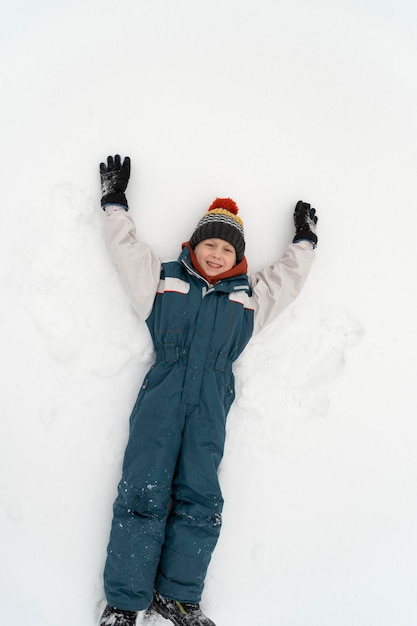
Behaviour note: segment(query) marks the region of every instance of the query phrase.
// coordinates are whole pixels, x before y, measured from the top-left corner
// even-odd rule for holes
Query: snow
[[[3,241],[0,250],[2,376],[0,454],[1,613],[4,624],[41,626],[93,626],[103,605],[102,572],[114,498],[127,434],[128,416],[153,355],[146,329],[136,318],[104,248],[100,220],[98,163],[115,152],[132,157],[132,175],[127,194],[140,234],[165,260],[174,258],[215,196],[232,196],[238,203],[245,227],[250,268],[253,272],[276,259],[292,236],[291,210],[299,198],[314,204],[319,215],[317,260],[302,295],[277,321],[252,341],[236,365],[237,399],[229,415],[226,453],[220,472],[226,504],[222,532],[209,572],[202,607],[218,626],[232,622],[241,626],[414,626],[417,620],[416,533],[416,326],[415,267],[417,133],[416,10],[414,1],[304,0],[210,0],[150,0],[31,2],[17,1],[4,7],[1,26],[2,214]]]

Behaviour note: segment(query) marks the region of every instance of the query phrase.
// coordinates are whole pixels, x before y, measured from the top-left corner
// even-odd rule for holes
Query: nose
[[[220,252],[217,249],[213,251],[213,257],[217,258],[218,260],[221,256]]]

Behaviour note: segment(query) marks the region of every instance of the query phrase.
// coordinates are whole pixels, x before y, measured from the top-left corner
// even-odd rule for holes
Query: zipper
[[[210,286],[213,290],[213,288],[209,282],[202,276],[191,266],[189,266],[185,259],[180,260],[182,263],[186,268],[188,272],[205,283],[209,289],[210,291]]]

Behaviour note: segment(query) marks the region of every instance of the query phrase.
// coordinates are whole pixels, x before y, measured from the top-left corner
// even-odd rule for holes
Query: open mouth
[[[222,266],[219,264],[214,263],[209,261],[207,261],[207,265],[212,269],[221,269]]]

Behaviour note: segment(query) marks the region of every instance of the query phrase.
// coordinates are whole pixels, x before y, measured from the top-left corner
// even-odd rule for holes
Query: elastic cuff
[[[107,202],[101,206],[104,212],[108,206],[114,206],[122,208],[127,212],[128,211],[128,207],[126,205],[122,204],[118,204],[114,202]]]
[[[301,239],[294,239],[292,243],[296,244],[301,243],[308,243],[314,250],[317,246],[318,245],[309,239],[299,238]],[[304,248],[307,249],[309,248]],[[309,249],[311,249],[310,247]]]
[[[309,241],[315,245],[313,246],[317,246],[318,238],[316,234],[311,231],[306,229],[306,230],[296,232],[295,237],[294,235],[293,243],[296,243],[301,240],[305,240]]]
[[[122,192],[116,192],[103,196],[101,199],[101,205],[104,209],[104,206],[110,204],[123,206],[127,212],[128,208],[128,203],[125,194]]]

